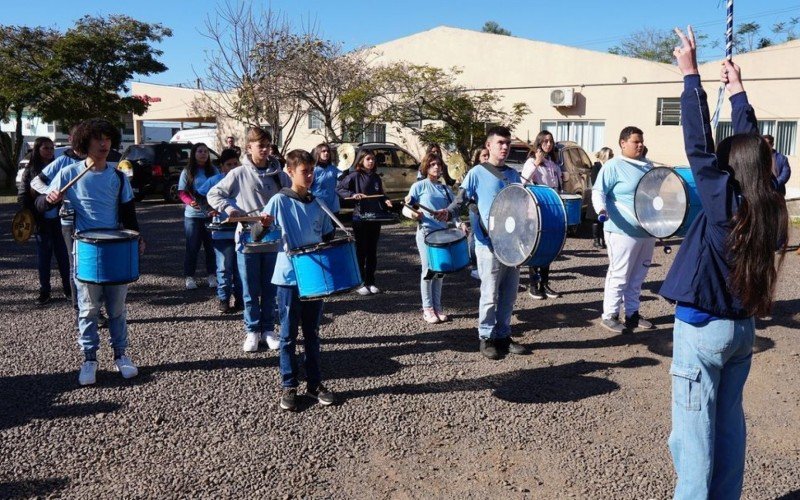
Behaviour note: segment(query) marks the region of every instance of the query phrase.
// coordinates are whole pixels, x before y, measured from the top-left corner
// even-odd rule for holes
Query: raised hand
[[[696,50],[696,42],[693,30],[691,26],[687,26],[688,36],[682,32],[679,28],[675,28],[676,33],[682,42],[682,46],[674,48],[673,54],[676,59],[677,65],[684,75],[699,74],[697,65]]]
[[[722,64],[720,79],[723,84],[724,84],[731,95],[739,93],[744,91],[743,84],[741,78],[741,71],[740,67],[731,61],[725,59]]]

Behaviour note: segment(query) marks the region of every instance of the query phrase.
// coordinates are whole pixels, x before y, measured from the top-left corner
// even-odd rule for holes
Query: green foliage
[[[623,39],[619,45],[610,48],[608,52],[612,54],[648,60],[661,63],[671,64],[674,60],[673,51],[675,47],[680,45],[680,41],[673,30],[663,30],[647,28],[635,32]],[[704,47],[707,36],[695,30],[699,50]]]
[[[498,22],[492,21],[486,21],[482,28],[482,32],[500,35],[508,36],[512,36],[512,33],[508,30],[501,27]]]
[[[513,129],[530,110],[525,103],[515,103],[508,112],[500,107],[501,96],[492,91],[469,91],[456,80],[461,71],[455,68],[448,70],[430,66],[402,63],[377,69],[372,78],[379,88],[385,88],[385,95],[375,100],[371,108],[374,120],[395,123],[398,130],[409,129],[423,144],[438,143],[454,148],[469,166],[471,152],[485,141],[486,124],[501,124]],[[428,121],[418,128],[410,123]]]

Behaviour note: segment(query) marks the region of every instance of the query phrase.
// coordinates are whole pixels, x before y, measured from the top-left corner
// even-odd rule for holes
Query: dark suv
[[[387,142],[365,142],[351,145],[354,151],[353,162],[345,171],[353,171],[355,160],[362,151],[369,151],[375,156],[377,173],[381,177],[386,195],[393,200],[402,200],[408,193],[411,186],[417,179],[420,163],[413,155],[396,144]],[[337,145],[332,145],[333,162],[344,172],[344,165],[340,165]]]
[[[160,194],[167,202],[178,202],[178,184],[181,172],[188,163],[192,143],[163,143],[130,145],[123,153],[121,160],[130,162],[133,168],[132,175],[129,171],[125,173],[129,176],[136,201],[140,201],[146,196],[152,194]],[[219,157],[213,150],[209,149],[212,162],[217,166]],[[121,163],[120,170],[125,170]]]

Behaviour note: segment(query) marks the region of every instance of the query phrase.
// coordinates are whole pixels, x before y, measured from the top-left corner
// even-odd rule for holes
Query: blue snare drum
[[[505,265],[514,267],[524,264],[538,267],[547,266],[558,256],[566,240],[567,219],[564,206],[558,193],[553,189],[545,186],[512,184],[502,189],[496,196],[490,209],[488,233],[496,258]]]
[[[105,229],[79,231],[75,236],[75,253],[76,279],[86,283],[109,285],[115,285],[129,283],[135,281],[139,278],[139,256],[138,249],[139,233],[131,230]]]
[[[575,226],[580,224],[581,220],[581,211],[583,199],[581,195],[573,194],[560,194],[560,197],[564,205],[568,226]]]
[[[429,269],[437,273],[451,273],[459,271],[465,268],[469,263],[469,253],[467,240],[465,235],[461,230],[454,228],[436,230],[431,232],[425,236],[425,242]]]
[[[664,167],[656,167],[647,172],[639,181],[634,196],[634,207],[636,219],[647,233],[656,238],[668,238],[674,236],[684,236],[690,226],[702,209],[702,205],[691,170],[687,167],[672,168]]]
[[[294,270],[301,299],[315,299],[334,294],[347,292],[362,286],[363,282],[360,275],[354,244],[350,238],[339,238],[333,240],[287,252]]]
[[[239,236],[239,242],[242,246],[242,253],[276,253],[280,251],[283,243],[281,229],[276,226],[272,231],[263,232],[263,228],[259,225],[243,225],[243,229]],[[257,234],[257,239],[253,237]]]

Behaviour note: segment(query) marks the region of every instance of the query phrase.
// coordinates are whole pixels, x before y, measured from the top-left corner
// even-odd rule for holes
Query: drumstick
[[[359,198],[353,197],[343,198],[346,200],[356,200],[363,199],[380,198],[386,196],[382,194],[377,194],[379,195],[363,195],[363,196]]]
[[[241,216],[237,217],[229,217],[224,221],[230,223],[243,222],[257,222],[262,220],[262,217],[254,216]]]
[[[89,171],[91,167],[87,165],[75,178],[70,181],[58,192],[59,196],[63,196],[66,191],[71,187],[82,177]]]

